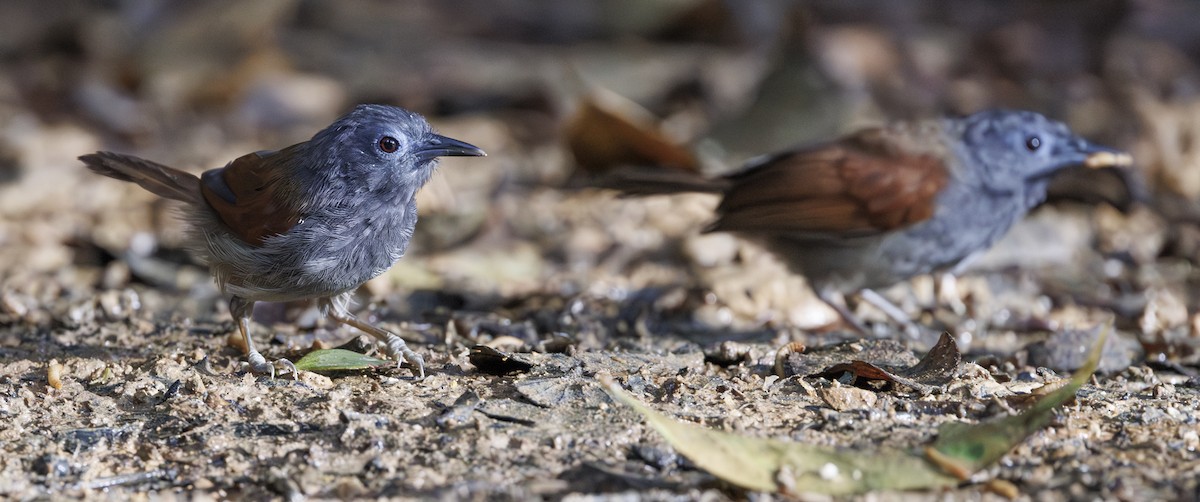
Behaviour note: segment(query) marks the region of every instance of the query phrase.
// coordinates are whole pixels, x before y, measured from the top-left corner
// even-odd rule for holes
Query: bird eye
[[[384,136],[378,141],[378,146],[380,150],[386,153],[392,153],[396,152],[399,148],[399,142],[396,138],[389,136]]]
[[[1032,152],[1037,150],[1041,145],[1042,143],[1039,137],[1035,136],[1031,136],[1026,139],[1025,145],[1028,150]]]

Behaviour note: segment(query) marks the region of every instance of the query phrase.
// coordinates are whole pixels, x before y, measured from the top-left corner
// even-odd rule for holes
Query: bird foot
[[[934,309],[940,304],[946,306],[956,315],[960,317],[967,315],[967,306],[959,293],[957,286],[957,280],[955,276],[951,274],[946,274],[939,276],[936,283],[935,300]]]
[[[252,350],[247,356],[247,361],[250,371],[256,374],[267,375],[273,380],[276,376],[276,366],[281,366],[284,370],[279,374],[290,373],[294,379],[298,379],[298,370],[290,360],[283,358],[273,361],[267,361],[263,355],[256,350]]]
[[[386,347],[386,354],[397,361],[398,365],[402,365],[406,362],[410,365],[417,380],[423,380],[425,376],[425,364],[422,356],[411,349],[407,345],[400,337],[394,334],[388,333],[385,343]]]
[[[904,334],[911,340],[920,340],[924,338],[928,330],[914,322],[911,321],[901,324]]]

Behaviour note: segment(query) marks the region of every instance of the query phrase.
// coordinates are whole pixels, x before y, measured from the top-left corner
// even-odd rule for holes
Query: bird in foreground
[[[275,376],[275,367],[256,349],[250,334],[250,320],[255,303],[318,299],[322,311],[340,323],[352,326],[383,341],[387,355],[402,363],[407,360],[419,378],[424,378],[424,359],[395,334],[355,317],[349,310],[352,294],[360,285],[386,271],[404,254],[417,222],[416,193],[430,179],[440,156],[485,156],[480,148],[436,133],[421,115],[396,107],[381,105],[360,105],[308,140],[279,150],[250,153],[198,176],[140,158],[105,151],[79,157],[89,169],[107,177],[133,182],[159,196],[184,203],[183,214],[188,224],[187,239],[193,254],[208,266],[222,292],[232,295],[228,306],[244,342],[251,371]],[[296,374],[294,365],[282,358],[278,362]]]
[[[835,308],[849,324],[865,334],[865,328],[837,299],[844,294],[857,293],[893,318],[911,326],[903,312],[873,291],[925,273],[959,273],[972,259],[987,250],[1033,207],[1044,200],[1051,176],[1064,168],[1081,165],[1096,168],[1131,164],[1130,155],[1090,143],[1072,133],[1066,125],[1030,111],[990,110],[963,117],[907,122],[867,129],[830,142],[760,157],[749,162],[740,172],[716,178],[672,174],[628,176],[611,186],[635,195],[707,191],[721,196],[716,219],[705,231],[732,232],[761,242],[793,270],[803,275],[821,299]]]

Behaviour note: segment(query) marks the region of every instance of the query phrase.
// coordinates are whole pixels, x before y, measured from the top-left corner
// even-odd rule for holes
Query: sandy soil
[[[1195,151],[1198,69],[1181,6],[1079,9],[1066,4],[1002,13],[979,1],[918,24],[846,6],[771,7],[770,22],[743,11],[710,16],[723,2],[682,2],[626,18],[597,6],[589,15],[495,7],[491,17],[471,14],[474,2],[330,5],[283,1],[140,10],[87,4],[50,12],[29,1],[0,6],[0,11],[0,348],[0,499],[286,498],[765,500],[717,480],[677,454],[633,412],[611,401],[594,379],[603,372],[668,416],[728,431],[864,451],[881,446],[920,447],[948,420],[980,421],[1021,410],[1077,367],[1097,325],[1113,320],[1115,330],[1100,372],[1050,424],[994,465],[949,492],[879,493],[873,499],[999,499],[1008,491],[1031,500],[1195,500],[1200,494],[1200,317],[1197,313],[1200,177]],[[956,293],[938,301],[932,278],[922,277],[883,292],[928,329],[915,340],[866,304],[854,306],[877,334],[862,340],[764,250],[725,234],[700,234],[716,200],[702,195],[622,199],[589,186],[563,136],[585,97],[584,82],[636,101],[659,119],[663,138],[696,153],[703,168],[718,172],[769,149],[826,137],[877,119],[1000,105],[1035,108],[1067,120],[1086,136],[1133,151],[1139,166],[1127,173],[1069,173],[1052,198],[959,281]],[[183,249],[175,209],[132,186],[88,174],[74,157],[100,148],[126,151],[197,172],[245,153],[305,139],[356,101],[391,101],[423,112],[444,134],[484,146],[487,159],[448,159],[420,198],[422,218],[410,256],[360,290],[356,312],[403,335],[426,360],[428,377],[418,382],[402,367],[271,380],[245,372],[222,295]],[[356,333],[320,320],[311,304],[261,305],[253,330],[266,357],[297,359],[315,346],[378,350]],[[927,388],[858,386],[812,374],[854,358],[904,366],[922,356],[943,329],[955,337],[965,356],[952,378]],[[1045,19],[1075,19],[1070,29],[1048,29]],[[518,361],[498,361],[478,346],[489,346]],[[791,343],[808,351],[776,358]]]

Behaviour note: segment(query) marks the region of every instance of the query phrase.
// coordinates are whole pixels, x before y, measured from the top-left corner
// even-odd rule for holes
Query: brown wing
[[[709,230],[742,232],[801,233],[836,236],[870,235],[910,225],[932,217],[934,210],[934,198],[950,177],[945,166],[934,154],[908,152],[895,140],[889,139],[885,130],[871,129],[840,141],[809,149],[778,155],[729,178],[731,185],[717,210],[720,216]]]
[[[201,176],[201,192],[205,200],[216,212],[224,224],[237,236],[251,245],[261,246],[266,237],[286,232],[301,220],[301,209],[295,189],[287,180],[283,162],[290,157],[291,147],[280,151],[251,153],[238,158],[222,168],[206,171]]]

